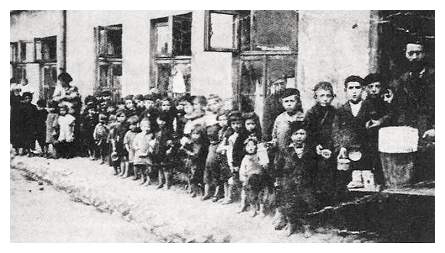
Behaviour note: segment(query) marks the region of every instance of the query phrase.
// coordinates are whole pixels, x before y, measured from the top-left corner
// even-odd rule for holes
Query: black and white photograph
[[[10,9],[9,169],[10,243],[71,243],[75,242],[114,243],[436,243],[435,154],[435,68],[436,9],[300,10],[297,3],[281,9],[237,9],[235,5],[227,9],[169,10],[76,10],[72,9],[24,10]]]

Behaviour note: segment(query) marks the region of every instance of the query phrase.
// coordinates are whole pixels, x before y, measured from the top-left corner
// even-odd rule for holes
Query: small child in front
[[[155,137],[153,133],[152,124],[148,118],[141,119],[140,126],[141,132],[136,135],[133,142],[134,156],[133,164],[134,164],[136,179],[142,178],[141,183],[143,185],[148,186],[151,182],[150,178],[151,168],[153,164],[153,152],[155,144]]]

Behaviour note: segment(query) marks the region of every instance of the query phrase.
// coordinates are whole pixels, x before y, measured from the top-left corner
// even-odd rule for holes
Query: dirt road
[[[125,221],[118,216],[99,212],[96,208],[72,201],[66,193],[57,191],[49,185],[31,179],[25,176],[23,172],[16,170],[11,170],[11,217],[11,225],[10,229],[11,233],[11,242],[156,242],[156,238],[134,223]]]

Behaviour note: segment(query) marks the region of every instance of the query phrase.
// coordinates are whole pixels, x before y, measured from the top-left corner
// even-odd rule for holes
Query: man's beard
[[[408,65],[410,72],[418,73],[424,68],[424,64],[423,61],[410,61],[412,62],[408,62]]]

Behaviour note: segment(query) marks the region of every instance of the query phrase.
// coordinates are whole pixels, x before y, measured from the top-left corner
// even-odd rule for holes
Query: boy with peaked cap
[[[367,127],[377,127],[381,125],[379,121],[371,118],[372,105],[367,101],[363,101],[362,96],[364,88],[364,80],[358,76],[353,75],[346,78],[344,83],[346,95],[348,101],[339,108],[337,110],[336,116],[334,120],[333,132],[335,153],[338,154],[337,159],[344,158],[354,160],[351,164],[353,170],[366,170],[370,168],[368,145],[368,134]],[[363,183],[361,178],[361,174],[357,173],[357,178],[354,177],[354,181],[351,181],[351,170],[345,171],[336,170],[336,176],[335,176],[337,196],[338,200],[342,200],[347,191],[345,186],[352,187],[362,187]]]

